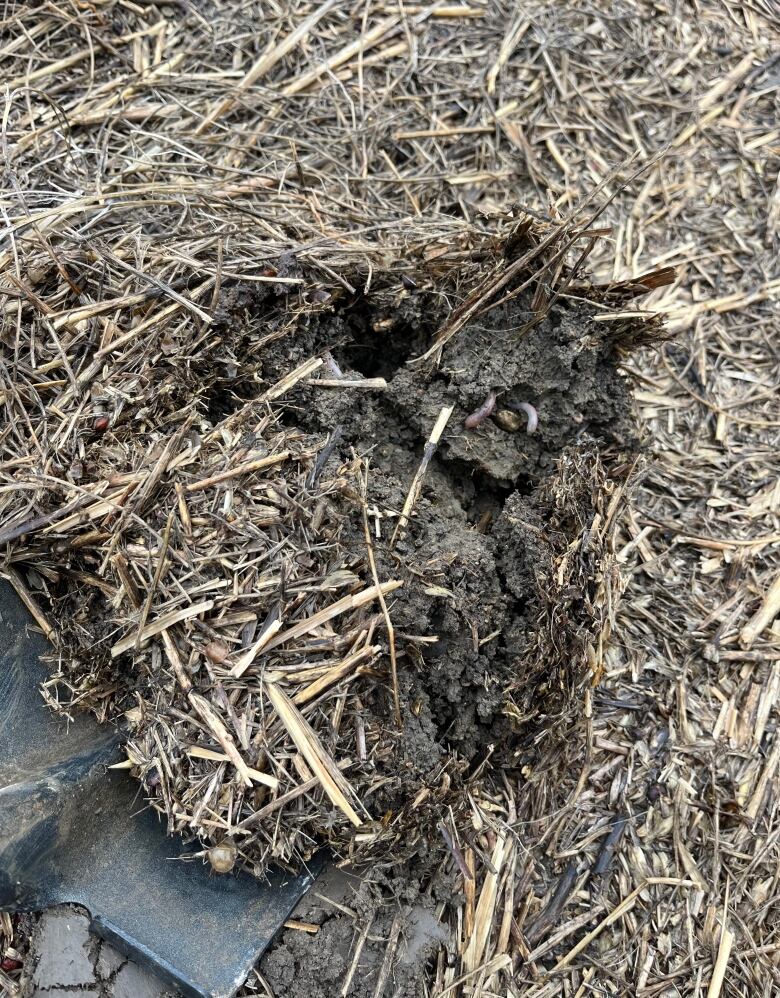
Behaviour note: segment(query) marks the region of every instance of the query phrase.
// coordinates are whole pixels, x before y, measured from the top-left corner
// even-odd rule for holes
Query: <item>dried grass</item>
[[[294,428],[283,417],[285,400],[300,383],[318,385],[332,358],[313,355],[269,382],[265,357],[313,316],[333,313],[361,293],[374,308],[393,306],[404,293],[401,277],[442,297],[444,317],[457,297],[463,301],[434,338],[430,353],[440,353],[466,320],[536,285],[535,320],[543,318],[554,296],[574,289],[585,243],[592,249],[598,187],[564,220],[537,220],[519,211],[482,219],[452,214],[462,197],[426,198],[424,213],[375,134],[377,160],[398,182],[389,190],[378,175],[364,183],[365,136],[351,135],[347,171],[331,144],[347,137],[341,103],[332,104],[333,73],[366,75],[370,47],[402,33],[404,17],[393,12],[354,41],[350,21],[330,2],[266,24],[268,44],[244,76],[226,68],[221,47],[237,9],[211,25],[192,10],[177,20],[112,5],[111,44],[104,44],[107,8],[68,18],[49,8],[20,11],[16,25],[45,40],[45,55],[6,96],[4,146],[11,184],[5,208],[3,448],[0,540],[9,545],[4,571],[58,646],[61,666],[44,691],[58,709],[91,708],[103,719],[122,713],[129,724],[128,761],[172,831],[235,840],[242,863],[261,873],[271,860],[295,867],[326,839],[345,855],[408,849],[435,831],[445,802],[461,817],[466,807],[458,761],[446,761],[396,814],[375,815],[361,802],[392,779],[397,731],[363,708],[361,689],[385,680],[388,651],[396,727],[403,728],[390,597],[402,581],[380,578],[366,521],[367,479],[358,459],[325,470],[332,445]],[[428,465],[452,412],[447,407],[434,426],[389,543],[391,549],[408,529]],[[446,40],[468,11],[425,9],[414,15],[417,27]],[[643,316],[618,321],[609,336],[616,344],[653,335],[657,325]],[[366,556],[356,558],[342,543],[342,530],[357,517],[365,529]],[[372,81],[387,81],[401,49],[371,65]],[[313,41],[331,54],[317,71],[305,67]],[[204,70],[202,52],[210,45],[217,70]],[[93,41],[73,52],[74,31]],[[244,394],[224,402],[223,383]],[[151,92],[153,125],[142,116]],[[602,314],[621,314],[614,302]]]
[[[345,517],[362,514],[362,469],[350,463],[323,477],[316,461],[323,445],[279,422],[277,402],[322,364],[311,357],[275,385],[263,381],[262,356],[306,315],[334,307],[358,289],[392,307],[402,274],[440,293],[451,314],[432,349],[434,358],[467,317],[528,285],[540,317],[557,295],[583,294],[573,263],[588,263],[615,339],[641,344],[660,309],[677,340],[632,365],[652,454],[631,511],[624,513],[621,471],[584,452],[566,455],[551,509],[567,525],[540,617],[533,675],[548,661],[559,705],[539,724],[539,686],[516,686],[507,705],[523,732],[520,781],[476,786],[454,825],[471,827],[469,845],[444,860],[465,869],[463,897],[440,911],[453,931],[432,973],[429,993],[460,995],[772,995],[777,989],[778,631],[772,623],[778,574],[777,355],[778,238],[777,17],[770,2],[597,6],[587,11],[533,3],[518,11],[483,3],[453,6],[219,4],[206,14],[186,0],[172,6],[102,1],[74,10],[54,5],[6,5],[3,223],[0,538],[11,545],[4,569],[48,632],[40,595],[60,599],[64,563],[82,610],[72,620],[71,649],[105,621],[100,644],[132,654],[132,686],[168,671],[167,696],[135,705],[129,755],[173,828],[232,835],[258,868],[269,858],[291,863],[361,822],[356,845],[395,847],[403,829],[423,827],[418,813],[388,829],[361,805],[372,780],[359,765],[363,745],[377,767],[392,758],[393,726],[365,730],[356,689],[380,661],[385,613],[366,617],[354,599],[380,600],[368,562],[342,566],[337,549]],[[213,426],[201,419],[223,365],[236,363],[237,335],[219,315],[220,300],[238,281],[268,292],[243,373],[261,392]],[[48,695],[108,716],[128,674],[107,681],[109,654],[67,661]],[[451,799],[448,771],[410,807],[428,809],[432,828]],[[537,220],[514,205],[518,196],[548,211]],[[398,943],[397,931],[388,947],[387,980]],[[107,415],[111,434],[94,446]]]

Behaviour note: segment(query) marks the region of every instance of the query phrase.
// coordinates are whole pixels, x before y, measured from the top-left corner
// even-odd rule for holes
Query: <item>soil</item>
[[[372,314],[356,307],[316,318],[282,351],[269,351],[262,380],[270,383],[310,356],[328,349],[345,377],[383,377],[389,382],[385,392],[300,386],[286,398],[286,420],[326,439],[338,428],[340,436],[330,458],[334,467],[352,453],[370,457],[368,507],[379,514],[376,553],[380,575],[412,581],[396,594],[391,610],[399,641],[399,683],[406,722],[396,750],[401,781],[382,783],[367,804],[374,814],[398,813],[448,753],[456,756],[465,771],[472,771],[491,751],[505,769],[517,768],[517,738],[503,709],[507,687],[517,676],[538,615],[540,591],[562,542],[548,529],[553,512],[548,484],[563,450],[574,445],[613,445],[624,452],[634,447],[628,386],[619,374],[613,344],[585,306],[555,308],[545,322],[522,332],[529,313],[515,302],[490,314],[490,325],[467,325],[448,347],[439,368],[408,363],[428,346],[436,323],[436,307],[423,295],[409,295],[392,315]],[[320,899],[328,890],[315,888],[302,902],[295,917],[322,926],[316,936],[292,929],[284,931],[262,962],[261,971],[274,994],[318,998],[340,993],[361,928],[373,917],[373,923],[348,994],[354,998],[373,996],[395,918],[401,926],[397,963],[384,993],[400,997],[422,995],[424,969],[443,937],[433,910],[453,889],[452,875],[443,875],[447,853],[419,836],[399,845],[392,866],[372,866],[363,882],[332,871],[339,902],[352,910],[350,914]],[[429,468],[410,528],[392,551],[387,543],[439,412],[445,406],[456,407]],[[534,433],[506,431],[496,415],[469,432],[462,424],[493,390],[498,395],[498,412],[527,401],[537,409],[540,424]],[[366,710],[379,717],[391,715],[390,689],[379,685],[366,699]],[[364,537],[357,522],[351,542],[358,557],[364,552]]]
[[[293,918],[321,927],[315,934],[293,928],[285,929],[261,963],[260,970],[274,994],[288,998],[331,998],[342,993],[343,984],[353,961],[356,945],[362,931],[368,930],[346,998],[374,994],[385,957],[387,943],[395,923],[398,941],[393,967],[384,992],[398,998],[417,998],[422,992],[421,972],[427,962],[447,939],[448,933],[435,916],[436,897],[420,888],[420,883],[405,870],[402,876],[391,878],[373,873],[365,878],[332,867],[324,874],[298,906]],[[393,897],[395,903],[387,904],[388,896]]]
[[[285,333],[280,316],[290,315],[273,290],[238,285],[224,289],[213,327],[221,354],[208,356],[208,370],[189,364],[176,385],[183,405],[199,395],[203,433],[309,358],[329,351],[345,379],[386,378],[387,390],[318,387],[315,380],[335,377],[323,367],[314,379],[298,384],[281,399],[281,420],[322,442],[323,478],[356,456],[369,459],[368,496],[379,578],[402,579],[406,584],[392,596],[392,619],[398,635],[399,685],[406,723],[400,741],[400,767],[409,779],[377,791],[370,805],[374,815],[398,811],[447,752],[473,767],[492,745],[509,746],[510,727],[501,706],[538,616],[540,580],[546,580],[560,540],[547,529],[551,511],[548,484],[563,451],[574,446],[612,446],[624,452],[634,447],[629,388],[620,373],[609,324],[594,321],[594,306],[575,299],[553,305],[546,319],[528,329],[530,301],[515,299],[462,329],[448,344],[439,365],[414,361],[428,348],[447,310],[435,294],[401,289],[392,307],[376,310],[361,297],[303,316],[294,331]],[[110,676],[119,711],[132,707],[145,676],[123,669],[112,672],[108,649],[116,626],[109,617],[102,621],[99,592],[75,614],[65,589],[63,603],[52,608],[65,647],[83,648],[82,617],[88,615],[90,667]],[[388,543],[434,424],[445,405],[455,408],[427,471],[409,526],[392,548]],[[366,562],[362,518],[351,510],[341,539],[358,564]],[[493,392],[497,393],[497,411],[474,429],[466,430],[464,420]],[[366,711],[387,718],[391,709],[388,684],[366,695]],[[530,403],[538,412],[538,429],[529,434],[519,404]],[[506,428],[506,413],[519,424],[515,433]]]
[[[354,308],[319,317],[265,361],[262,378],[270,383],[318,351],[329,350],[345,378],[385,377],[387,391],[299,387],[285,399],[290,422],[313,433],[330,434],[339,426],[340,439],[331,459],[333,466],[353,453],[369,456],[368,505],[391,517],[378,523],[385,542],[393,529],[430,433],[443,406],[455,408],[428,470],[409,530],[391,552],[381,539],[375,547],[380,577],[404,578],[410,582],[394,596],[391,619],[402,637],[399,680],[409,719],[402,739],[403,761],[415,787],[448,748],[472,764],[493,744],[508,744],[509,726],[501,708],[505,689],[514,676],[538,608],[536,580],[549,572],[554,540],[544,530],[550,512],[543,484],[566,447],[593,440],[627,451],[635,446],[628,385],[618,372],[614,349],[603,323],[593,322],[593,310],[585,305],[554,307],[548,318],[528,331],[522,329],[531,315],[525,302],[511,302],[489,314],[490,325],[467,325],[448,345],[440,367],[413,363],[430,344],[437,318],[435,303],[423,294],[407,295],[389,315]],[[525,433],[525,415],[517,433],[501,428],[501,414],[525,401],[539,413],[536,433]],[[497,413],[472,431],[464,428],[464,419],[484,402],[490,391],[497,392]],[[356,557],[366,550],[361,525],[356,521],[353,540]],[[397,809],[401,800],[379,796],[373,810]],[[403,635],[427,637],[424,642],[403,642]],[[386,702],[373,704],[380,717],[389,709]]]

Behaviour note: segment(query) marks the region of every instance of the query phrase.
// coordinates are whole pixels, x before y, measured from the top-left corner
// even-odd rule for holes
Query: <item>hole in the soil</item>
[[[434,460],[443,473],[450,479],[454,493],[460,498],[468,521],[473,524],[477,524],[490,513],[490,522],[494,522],[501,513],[508,498],[516,492],[524,496],[530,494],[534,486],[533,480],[528,475],[520,475],[513,481],[497,479],[485,471],[457,458],[449,457],[445,460]]]
[[[366,377],[382,377],[390,380],[395,372],[410,358],[420,339],[420,330],[404,323],[395,323],[391,317],[384,318],[371,313],[350,316],[349,329],[352,338],[343,344],[341,350],[346,366],[355,369]]]
[[[462,755],[471,766],[476,765],[483,759],[486,747],[491,743],[502,742],[505,748],[511,741],[509,724],[502,714],[498,703],[489,718],[481,718],[472,706],[437,704],[437,716],[435,720],[438,741],[446,751],[456,751]]]
[[[467,510],[467,517],[473,522],[477,523],[489,514],[492,522],[500,515],[506,501],[515,490],[513,486],[498,482],[489,475],[481,471],[475,471],[471,476],[474,489],[474,499]]]

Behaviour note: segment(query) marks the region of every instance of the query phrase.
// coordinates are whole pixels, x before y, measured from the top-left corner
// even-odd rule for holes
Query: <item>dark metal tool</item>
[[[53,716],[43,702],[38,687],[46,673],[38,658],[48,647],[11,587],[0,581],[0,911],[32,911],[67,902],[84,906],[90,912],[93,930],[131,958],[146,965],[183,994],[197,998],[233,995],[313,880],[321,864],[296,877],[276,871],[265,884],[246,875],[220,876],[210,873],[200,860],[180,861],[189,851],[180,839],[168,838],[156,814],[144,807],[138,784],[122,771],[109,771],[106,767],[122,759],[119,732],[106,729],[84,715],[68,725]]]

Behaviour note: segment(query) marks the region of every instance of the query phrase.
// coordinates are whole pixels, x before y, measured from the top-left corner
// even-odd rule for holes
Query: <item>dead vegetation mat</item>
[[[749,337],[778,288],[771,262],[752,247],[776,245],[777,211],[756,158],[777,147],[769,106],[775,87],[764,8],[709,4],[701,19],[643,4],[584,12],[531,4],[522,14],[496,5],[199,4],[99,0],[84,6],[6,4],[0,307],[0,538],[3,571],[53,643],[52,676],[43,693],[57,711],[89,710],[127,730],[127,765],[169,826],[260,875],[271,861],[295,869],[326,842],[340,861],[370,864],[371,884],[287,932],[249,987],[277,993],[394,995],[607,994],[745,994],[777,956],[765,928],[776,892],[772,792],[779,757],[772,705],[780,687],[771,651],[737,648],[741,614],[772,608],[761,553],[777,550],[771,446],[748,437],[772,432],[770,339]],[[639,454],[626,367],[661,453],[629,510]],[[658,310],[669,311],[681,344],[652,356],[635,350],[663,339]],[[469,430],[463,422],[494,394],[497,406]],[[726,69],[718,53],[736,33],[742,47]],[[755,203],[770,198],[766,230],[755,230]],[[628,579],[632,587],[615,642],[619,598]],[[744,936],[730,971],[733,930]]]
[[[510,722],[537,726],[564,715],[603,649],[615,607],[609,543],[630,463],[614,454],[631,444],[627,392],[615,369],[621,349],[653,334],[655,323],[621,315],[583,284],[564,307],[532,302],[524,287],[554,267],[572,284],[564,248],[582,237],[578,225],[544,226],[524,217],[489,236],[462,230],[451,238],[478,259],[468,267],[441,254],[433,268],[387,256],[381,268],[344,268],[319,247],[335,277],[325,282],[301,262],[306,248],[262,253],[268,274],[258,288],[223,275],[238,265],[223,251],[206,313],[172,274],[149,296],[160,245],[144,233],[143,209],[133,205],[136,240],[128,272],[121,249],[76,249],[55,225],[19,236],[15,335],[6,341],[4,543],[6,573],[55,643],[58,666],[44,693],[59,710],[87,709],[127,725],[127,760],[172,830],[237,847],[239,860],[260,875],[271,860],[295,868],[326,841],[343,857],[405,857],[437,839],[455,852],[474,772],[521,765]],[[437,365],[403,357],[428,348],[453,313],[438,303],[446,292],[463,296],[473,316]],[[463,418],[493,390],[505,419],[465,431]],[[513,405],[531,398],[541,427],[527,434]],[[144,270],[136,243],[149,237]],[[493,309],[497,288],[512,302]]]

